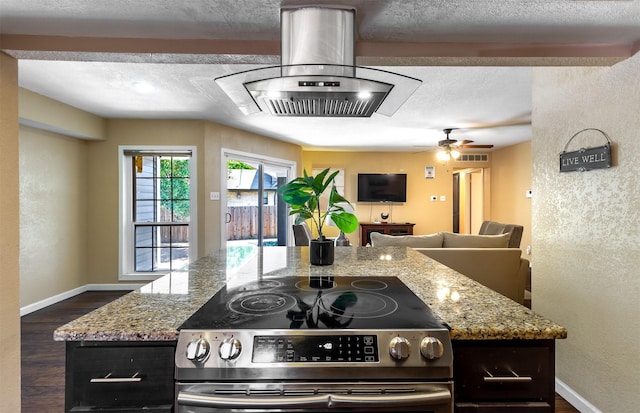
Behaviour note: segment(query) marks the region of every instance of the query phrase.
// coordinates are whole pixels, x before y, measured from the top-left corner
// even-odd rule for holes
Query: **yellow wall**
[[[640,354],[637,344],[640,340],[640,250],[640,162],[640,53],[611,67],[588,68],[533,68],[533,126],[532,149],[533,168],[532,241],[532,301],[534,310],[566,326],[569,339],[557,341],[556,374],[559,379],[602,411],[621,413],[638,412]],[[587,127],[602,129],[612,138],[617,161],[613,168],[583,172],[560,173],[558,155],[573,134]],[[596,132],[587,132],[576,138],[568,150],[604,145],[605,139]]]
[[[524,227],[521,243],[521,248],[526,255],[527,246],[531,246],[531,231],[532,227],[531,214],[531,198],[526,198],[526,191],[531,189],[532,173],[531,142],[525,142],[492,153],[493,160],[491,174],[491,220],[507,223],[519,224]]]
[[[473,165],[459,162],[444,163],[436,159],[435,152],[410,153],[406,152],[347,152],[305,151],[303,157],[303,166],[309,172],[314,168],[345,169],[345,197],[354,204],[358,218],[362,222],[381,221],[380,213],[389,211],[390,207],[386,204],[357,203],[357,173],[407,173],[407,203],[392,204],[390,222],[415,222],[414,234],[427,234],[435,232],[452,230],[452,175],[453,167],[460,168]],[[436,166],[435,179],[425,179],[424,166]],[[359,233],[347,234],[352,244],[359,245]],[[328,229],[328,236],[337,235],[337,229]],[[437,196],[437,201],[430,201],[432,195]],[[445,196],[445,201],[440,200],[441,196]]]
[[[0,185],[1,189],[0,198],[0,349],[0,399],[4,411],[19,412],[20,408],[20,309],[19,258],[19,169],[18,152],[19,148],[18,115],[18,65],[16,60],[0,51]]]
[[[87,150],[85,141],[29,127],[20,127],[20,269],[21,305],[30,304],[69,291],[86,284],[87,268],[87,247],[89,236],[87,229],[87,166]]]

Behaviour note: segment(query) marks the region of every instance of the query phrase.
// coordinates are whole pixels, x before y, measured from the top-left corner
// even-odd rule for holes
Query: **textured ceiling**
[[[635,54],[640,48],[640,1],[520,1],[488,0],[470,1],[364,0],[339,2],[357,8],[356,36],[358,64],[389,70],[421,79],[424,83],[393,117],[375,116],[365,119],[274,118],[266,114],[243,116],[211,81],[217,76],[279,63],[279,6],[310,3],[297,1],[219,0],[177,2],[160,0],[129,1],[65,0],[2,0],[0,7],[0,29],[3,50],[19,58],[20,86],[107,118],[156,118],[207,119],[313,148],[388,150],[419,150],[423,146],[434,146],[443,136],[441,129],[460,127],[451,137],[500,147],[530,139],[531,65],[609,65]],[[336,3],[316,0],[313,4]]]

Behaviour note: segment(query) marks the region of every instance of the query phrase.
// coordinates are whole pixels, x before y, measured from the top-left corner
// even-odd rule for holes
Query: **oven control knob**
[[[210,353],[210,346],[207,340],[202,338],[192,340],[192,341],[187,344],[186,353],[186,359],[196,362],[201,362],[205,361],[208,357]]]
[[[423,357],[429,360],[436,359],[442,357],[444,351],[444,347],[442,343],[439,339],[435,337],[427,336],[422,339],[420,347],[420,351]]]
[[[233,338],[225,338],[221,343],[218,350],[219,355],[221,359],[226,360],[233,360],[239,356],[242,348],[241,342],[237,339]]]
[[[389,345],[389,351],[392,358],[399,361],[404,360],[408,358],[411,352],[411,346],[410,341],[403,337],[394,337],[391,341]]]

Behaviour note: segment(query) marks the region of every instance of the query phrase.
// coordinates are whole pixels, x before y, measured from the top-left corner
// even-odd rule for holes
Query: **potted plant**
[[[283,201],[292,206],[289,215],[297,215],[295,223],[299,224],[304,221],[310,220],[319,237],[310,241],[310,263],[316,265],[329,265],[333,263],[334,249],[333,241],[326,238],[323,232],[326,221],[330,216],[334,224],[344,233],[351,233],[358,228],[358,220],[355,215],[345,210],[344,205],[352,205],[344,197],[337,192],[335,185],[335,178],[339,171],[329,174],[330,169],[328,168],[318,173],[315,177],[307,174],[306,169],[302,177],[295,178],[278,189],[278,191],[282,196]],[[320,198],[328,188],[330,188],[327,209],[323,212],[320,207]]]

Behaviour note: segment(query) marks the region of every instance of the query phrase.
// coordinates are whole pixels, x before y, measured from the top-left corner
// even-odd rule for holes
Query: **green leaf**
[[[355,231],[358,227],[359,223],[357,217],[353,214],[346,212],[336,213],[331,214],[331,219],[342,232],[347,233],[351,233]]]
[[[326,187],[325,182],[325,177],[329,171],[329,167],[319,173],[313,180],[312,187],[312,189],[316,195],[320,196],[323,192]]]
[[[311,195],[301,192],[290,192],[292,193],[283,194],[283,200],[287,203],[291,205],[305,205],[312,197]]]
[[[309,198],[308,199],[306,203],[307,203],[307,207],[311,210],[315,210],[318,208],[319,202],[318,198],[314,196],[313,196]]]
[[[351,203],[336,191],[335,185],[333,185],[332,188],[330,195],[329,203],[330,205],[334,205],[343,202],[347,203],[351,206]],[[342,210],[344,210],[343,207]]]
[[[307,220],[312,218],[312,216],[306,212],[299,212],[296,217],[295,222],[297,224],[299,224]]]

